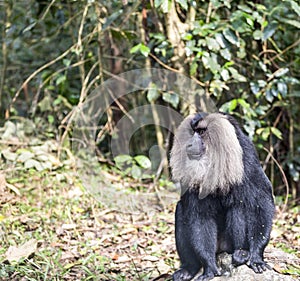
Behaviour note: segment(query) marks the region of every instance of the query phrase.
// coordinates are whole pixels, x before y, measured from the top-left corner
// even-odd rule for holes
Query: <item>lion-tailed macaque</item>
[[[263,259],[263,252],[270,239],[270,234],[274,212],[274,204],[271,184],[261,166],[255,149],[252,143],[242,131],[233,117],[222,113],[202,114],[198,113],[185,119],[178,128],[171,152],[170,163],[173,181],[181,184],[182,194],[176,208],[175,221],[176,248],[181,262],[181,267],[173,275],[173,280],[190,280],[197,276],[194,280],[209,280],[214,277],[222,274],[216,263],[216,254],[222,252],[232,253],[232,263],[237,266],[242,264],[246,264],[257,273],[261,273],[269,267]],[[202,267],[204,272],[199,277],[197,274]]]

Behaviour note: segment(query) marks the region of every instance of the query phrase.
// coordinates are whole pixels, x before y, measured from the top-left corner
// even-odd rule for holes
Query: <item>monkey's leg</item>
[[[263,252],[269,241],[272,223],[273,212],[272,214],[273,207],[270,203],[269,207],[267,203],[268,202],[264,202],[264,206],[263,208],[258,205],[256,206],[256,210],[252,212],[252,216],[248,218],[249,224],[248,226],[249,232],[250,255],[249,266],[252,269],[257,273],[261,273],[265,270],[271,268],[267,264],[263,259]]]
[[[192,236],[191,239],[194,250],[203,267],[203,274],[195,279],[195,281],[205,280],[209,280],[213,278],[213,277],[217,275],[221,275],[221,271],[218,268],[216,262],[217,238],[217,225],[216,220],[209,216],[201,217],[201,215],[204,213],[200,212],[200,218],[199,215],[191,226],[190,231]]]
[[[249,247],[246,242],[247,238],[247,232],[246,234],[247,229],[246,222],[247,221],[246,217],[245,210],[236,206],[235,206],[228,210],[226,220],[226,227],[227,239],[229,239],[232,244],[233,252],[232,259],[234,265],[240,265],[244,264],[248,261],[250,257],[250,253],[246,249],[250,248]]]
[[[179,202],[176,207],[175,220],[175,230],[176,246],[178,254],[180,258],[181,264],[181,268],[173,274],[173,281],[187,281],[192,280],[195,275],[197,274],[200,269],[200,263],[198,259],[195,254],[190,242],[191,238],[189,230],[187,228],[187,223],[183,215],[181,202]]]

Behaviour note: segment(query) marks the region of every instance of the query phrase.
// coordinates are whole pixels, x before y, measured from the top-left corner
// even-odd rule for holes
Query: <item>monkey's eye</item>
[[[200,135],[202,135],[206,132],[207,128],[198,128],[194,131]]]

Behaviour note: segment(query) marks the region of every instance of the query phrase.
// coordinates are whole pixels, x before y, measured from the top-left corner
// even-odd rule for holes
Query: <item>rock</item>
[[[232,266],[231,261],[231,255],[225,253],[221,253],[223,254],[218,255],[218,266],[225,272],[225,276],[215,277],[212,281],[242,281],[240,280],[254,281],[297,281],[296,277],[281,274],[272,269],[259,274],[256,273],[246,265],[244,265],[237,267]],[[269,263],[269,264],[273,269],[273,265]]]

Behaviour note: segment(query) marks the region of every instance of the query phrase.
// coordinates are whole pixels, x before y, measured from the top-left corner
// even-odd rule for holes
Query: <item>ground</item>
[[[153,280],[159,276],[164,280],[180,265],[176,252],[174,234],[174,213],[176,197],[166,203],[161,191],[155,188],[150,184],[139,184],[137,180],[125,179],[115,173],[105,172],[107,195],[110,188],[127,189],[128,198],[142,194],[147,194],[143,198],[141,206],[136,206],[130,209],[123,204],[119,194],[110,195],[110,202],[99,198],[86,189],[73,167],[65,165],[51,170],[45,169],[38,171],[34,168],[27,169],[8,165],[0,175],[0,226],[1,245],[0,252],[0,280]],[[300,273],[300,266],[299,259],[280,261],[272,253],[276,248],[299,256],[300,221],[299,208],[287,208],[283,211],[282,205],[278,205],[271,241],[267,253],[267,258],[278,272],[296,275]]]

